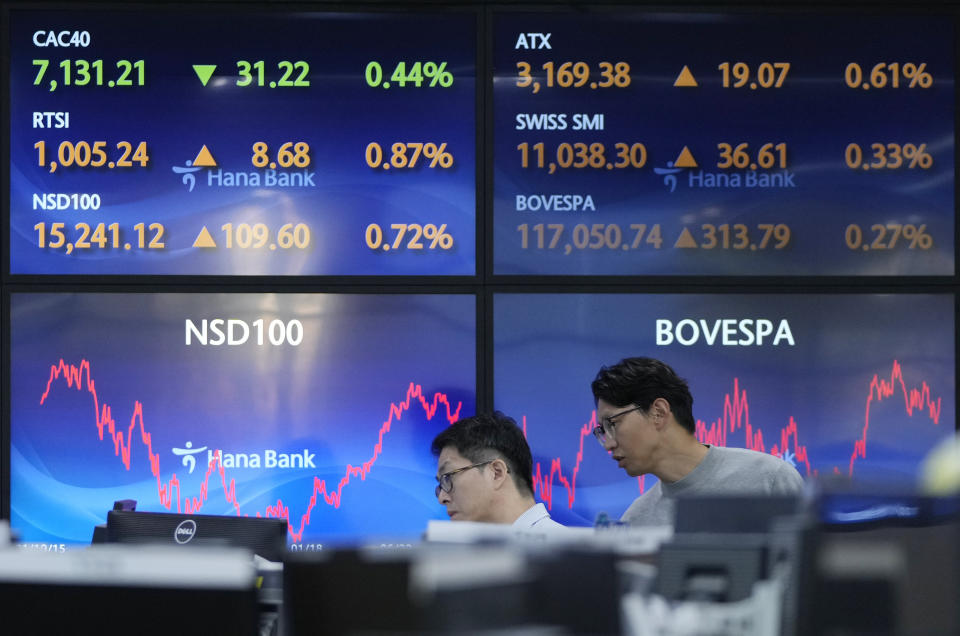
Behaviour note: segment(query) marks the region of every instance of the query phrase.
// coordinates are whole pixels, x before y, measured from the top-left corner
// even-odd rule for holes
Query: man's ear
[[[494,460],[488,465],[488,469],[492,472],[495,488],[500,488],[505,484],[509,478],[509,470],[504,460],[499,458]]]
[[[653,418],[654,424],[657,430],[663,430],[667,425],[672,414],[672,411],[669,403],[666,399],[658,397],[653,402],[649,410],[649,416]]]

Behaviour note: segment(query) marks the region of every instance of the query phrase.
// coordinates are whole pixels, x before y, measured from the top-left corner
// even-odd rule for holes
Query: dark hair
[[[513,419],[496,410],[493,414],[479,414],[472,417],[462,419],[451,425],[434,438],[431,447],[432,453],[437,457],[445,447],[453,447],[461,455],[473,463],[500,458],[505,462],[518,489],[523,493],[528,492],[533,496],[532,469],[532,455],[524,434]]]
[[[615,407],[624,407],[633,404],[647,412],[656,398],[664,398],[669,404],[677,422],[692,434],[695,434],[695,422],[692,412],[693,398],[686,380],[680,378],[670,366],[659,360],[643,357],[625,358],[611,367],[602,367],[591,385],[595,404],[601,399]]]

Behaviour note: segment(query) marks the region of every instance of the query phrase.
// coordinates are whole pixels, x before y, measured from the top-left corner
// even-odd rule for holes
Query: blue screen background
[[[116,499],[137,499],[137,510],[185,512],[188,503],[201,499],[200,513],[287,516],[298,543],[356,542],[418,538],[429,519],[446,517],[434,496],[436,461],[428,449],[431,441],[451,420],[475,413],[475,299],[467,295],[257,294],[15,294],[11,303],[11,524],[25,542],[86,543]],[[240,345],[186,345],[185,319],[206,319],[301,321],[304,335],[300,345],[257,345],[252,327],[249,341]],[[195,456],[196,466],[174,450],[201,449],[260,455],[260,468],[226,467],[206,478],[207,450]],[[308,453],[315,468],[264,468],[267,449],[292,455]],[[107,429],[101,441],[96,424],[107,407],[124,441],[116,446]],[[77,368],[87,361],[79,386],[52,372],[61,362]],[[307,520],[310,501],[322,479],[329,498],[339,491],[338,506],[319,494]],[[175,480],[181,485],[164,507],[159,491]],[[148,435],[159,473],[154,477],[144,434]],[[142,417],[127,436],[138,403]],[[123,464],[123,446],[130,448],[129,469]],[[365,468],[348,477],[348,466]]]
[[[475,16],[467,14],[232,13],[174,11],[15,11],[11,16],[10,115],[10,272],[16,274],[352,275],[472,275],[475,269],[476,131]],[[284,142],[308,142],[314,184],[301,187],[227,187],[210,176],[217,171],[265,173],[251,164],[254,142],[266,142],[274,155]],[[71,239],[75,223],[121,223],[122,241],[131,242],[137,222],[164,224],[165,249],[94,249],[38,248],[37,221],[64,222]],[[46,140],[49,161],[62,141],[124,141],[148,143],[150,162],[146,168],[59,168],[53,174],[39,164],[35,142]],[[445,225],[455,244],[449,249],[370,250],[365,241],[365,229],[376,222],[388,233],[392,223]],[[366,164],[365,150],[370,142],[379,142],[389,160],[393,142],[446,143],[455,160],[450,169],[429,168],[423,158],[414,169],[375,170]],[[311,228],[311,243],[307,249],[226,249],[222,224],[267,224],[274,242],[282,225],[304,223]],[[104,82],[115,73],[115,60],[145,60],[145,87],[63,86],[63,59],[104,60]],[[454,78],[453,86],[371,88],[364,77],[370,61],[380,62],[387,80],[398,62],[444,62]],[[310,64],[309,87],[238,87],[238,61],[264,61],[266,80],[279,80],[278,61],[305,61]],[[103,202],[99,211],[34,210],[34,193],[99,193]],[[36,30],[89,30],[92,44],[85,48],[37,48],[32,40]],[[70,129],[33,129],[34,111],[70,112]],[[205,144],[220,167],[182,174]],[[215,73],[205,88],[192,69],[193,64],[217,64]],[[216,249],[191,247],[204,226],[219,244]],[[41,85],[34,86],[36,58],[51,60]],[[60,85],[51,93],[48,80],[59,77]]]
[[[935,444],[954,434],[954,298],[948,295],[797,294],[793,295],[593,294],[503,294],[494,297],[494,406],[525,424],[536,467],[544,474],[537,495],[551,500],[551,515],[565,523],[592,524],[600,511],[618,518],[634,499],[657,482],[653,476],[633,480],[618,468],[588,431],[595,416],[590,384],[600,368],[630,356],[649,356],[668,362],[688,382],[694,398],[693,416],[706,430],[717,430],[724,421],[726,434],[712,442],[745,448],[747,423],[762,434],[763,450],[780,454],[797,465],[805,478],[840,478],[899,487],[914,486],[920,462]],[[796,345],[768,336],[762,345],[722,345],[722,335],[710,346],[702,333],[696,343],[657,344],[656,320],[706,320],[712,330],[716,319],[771,319],[775,328],[786,319]],[[909,395],[922,392],[928,388],[919,408],[908,408]],[[866,456],[851,461],[857,441],[866,439]],[[783,448],[780,433],[793,427],[798,435]],[[892,383],[893,391],[882,398],[873,382]],[[685,343],[693,337],[690,326],[680,330]],[[806,449],[810,469],[801,460],[801,447]],[[734,341],[745,337],[736,329]]]
[[[611,12],[553,13],[497,13],[494,19],[494,174],[493,179],[494,271],[499,274],[684,275],[953,275],[954,269],[954,30],[952,17],[844,14],[657,13],[623,10]],[[795,187],[690,187],[694,172],[738,174],[745,184],[747,170],[717,170],[719,143],[746,143],[754,154],[765,143],[787,143],[788,167]],[[552,176],[544,169],[522,168],[518,144],[545,143],[549,162],[558,143],[605,143],[609,162],[616,142],[646,144],[647,164],[641,169],[558,169]],[[596,81],[600,61],[630,63],[631,85],[625,88],[547,88],[543,63],[552,61],[556,69],[564,62],[587,62]],[[931,169],[850,170],[843,159],[848,143],[860,144],[866,162],[873,162],[871,143],[925,143],[933,162]],[[788,224],[792,238],[785,249],[704,249],[703,224],[745,224],[755,246],[762,240],[757,224]],[[573,242],[573,226],[619,223],[627,244],[632,243],[631,224],[661,225],[663,242],[659,250],[644,242],[636,248],[563,249]],[[930,88],[909,88],[901,76],[901,88],[850,89],[843,76],[850,62],[859,63],[867,80],[875,63],[924,63],[933,80]],[[844,241],[847,225],[859,224],[869,244],[877,234],[871,226],[889,223],[923,225],[934,241],[931,249],[908,249],[903,241],[891,250],[851,250]],[[723,88],[720,64],[748,63],[754,79],[761,63],[789,62],[791,66],[782,88]],[[518,211],[516,196],[592,195],[596,211]],[[566,224],[565,235],[555,249],[522,247],[518,224]],[[566,114],[567,130],[518,130],[517,114]],[[574,114],[604,114],[604,130],[572,130]],[[549,48],[517,49],[519,34],[550,33]],[[519,61],[528,63],[541,91],[517,86]],[[669,169],[686,145],[700,168]],[[684,65],[690,68],[699,87],[673,87]],[[683,228],[689,228],[700,249],[674,248]]]

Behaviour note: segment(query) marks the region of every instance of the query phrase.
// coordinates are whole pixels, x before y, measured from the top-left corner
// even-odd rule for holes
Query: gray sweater
[[[752,495],[756,494],[779,495],[799,494],[803,488],[803,479],[794,467],[776,456],[746,449],[709,446],[707,455],[688,475],[673,483],[658,482],[650,489],[635,500],[621,517],[621,521],[628,522],[632,525],[672,525],[674,521],[674,501],[675,497],[721,495]]]

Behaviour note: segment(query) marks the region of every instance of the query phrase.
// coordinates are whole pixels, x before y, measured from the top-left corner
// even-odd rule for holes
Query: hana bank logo
[[[181,522],[175,529],[174,536],[175,541],[179,544],[185,544],[191,541],[195,536],[197,529],[197,525],[195,521],[191,519],[188,519]]]
[[[194,174],[204,168],[212,168],[217,166],[217,163],[205,144],[193,160],[187,160],[183,166],[173,166],[172,171],[178,175],[182,175],[182,183],[188,187],[188,192],[192,192],[196,184],[196,178]]]
[[[698,164],[688,147],[684,146],[680,153],[674,161],[668,161],[665,168],[659,167],[654,167],[654,173],[659,176],[663,176],[663,184],[669,188],[670,193],[674,193],[678,182],[678,174],[689,168],[697,168]]]
[[[668,187],[670,192],[673,193],[676,188],[678,179],[676,175],[686,169],[682,167],[675,167],[674,162],[668,160],[666,168],[654,167],[654,171],[656,175],[664,176],[663,183]]]
[[[206,446],[194,449],[192,447],[192,442],[188,441],[185,445],[186,448],[172,448],[173,453],[178,456],[182,456],[182,464],[189,467],[189,472],[191,475],[196,466],[196,460],[195,455],[208,449]]]
[[[196,184],[196,178],[193,173],[200,171],[201,167],[194,167],[191,161],[187,160],[185,163],[185,167],[177,166],[172,167],[173,172],[182,176],[182,183],[188,186],[188,192],[192,192]]]

